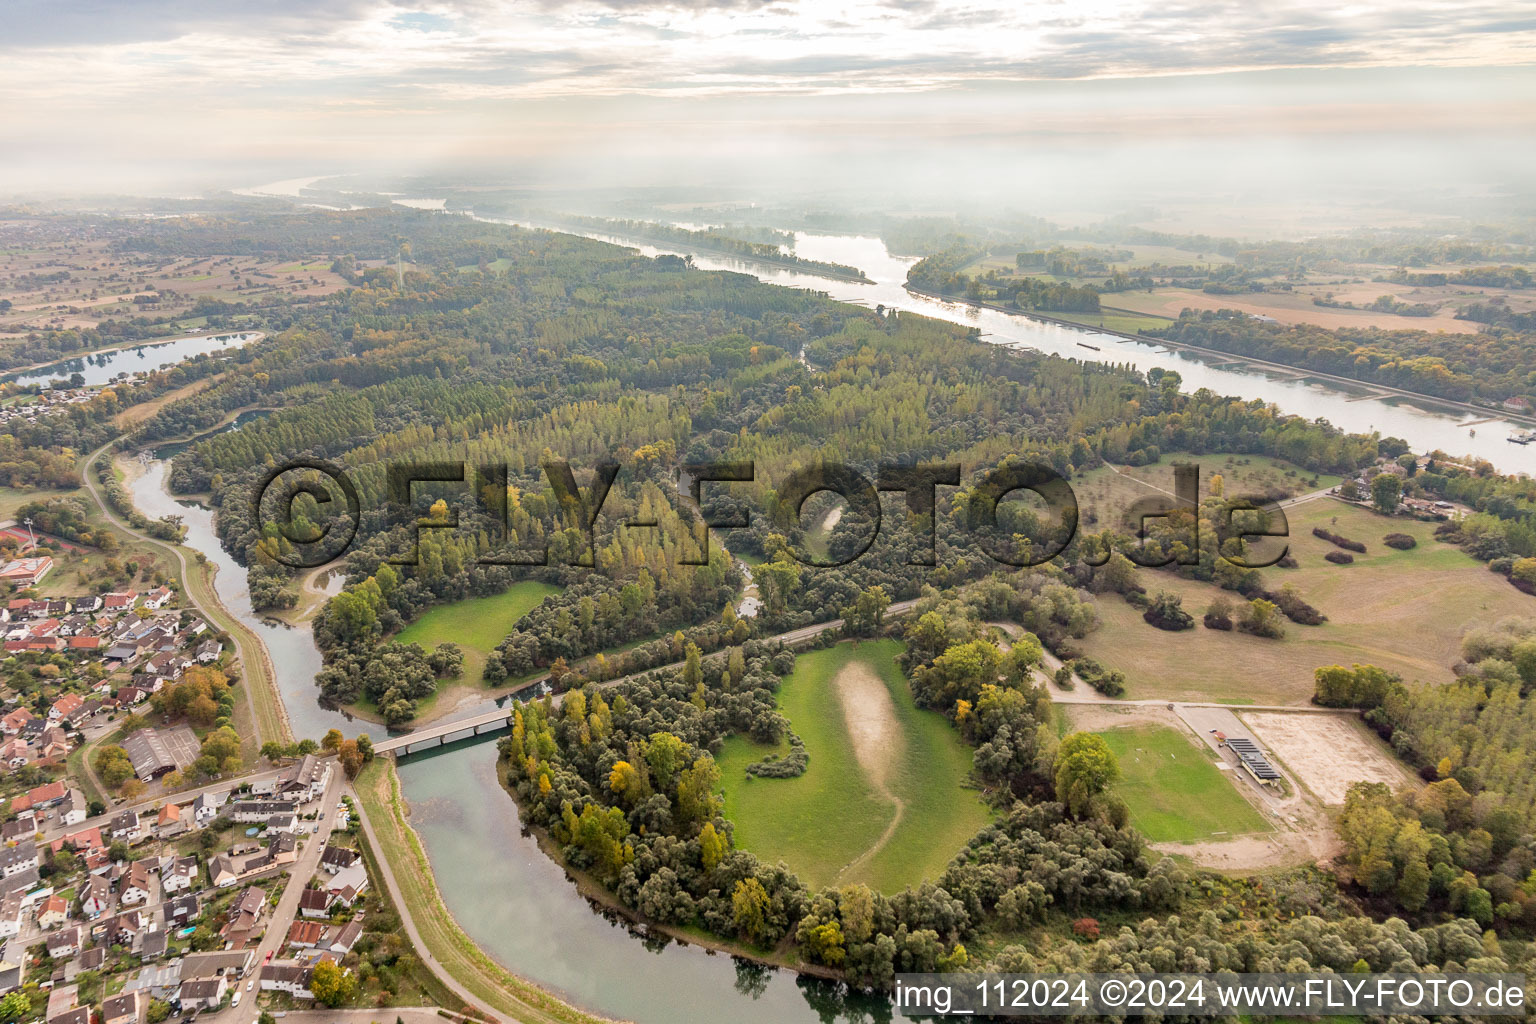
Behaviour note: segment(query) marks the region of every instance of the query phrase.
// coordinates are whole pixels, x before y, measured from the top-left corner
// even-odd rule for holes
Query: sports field
[[[1118,759],[1122,777],[1114,790],[1130,809],[1132,824],[1154,842],[1204,840],[1272,830],[1258,812],[1236,791],[1233,780],[1215,766],[1212,760],[1181,733],[1171,728],[1152,725],[1112,729],[1101,734]]]
[[[838,646],[801,655],[779,693],[780,708],[804,742],[811,760],[805,774],[788,780],[747,776],[746,766],[774,750],[738,736],[728,740],[719,758],[727,815],[735,825],[736,844],[769,861],[783,860],[812,887],[861,881],[888,893],[936,877],[988,818],[977,792],[962,787],[971,764],[971,752],[941,714],[917,708],[895,658],[902,648],[898,641],[880,640]]]
[[[535,581],[523,581],[498,594],[487,597],[473,598],[434,607],[400,632],[394,639],[404,643],[417,643],[429,652],[440,643],[449,642],[459,645],[464,655],[463,680],[478,686],[487,656],[511,631],[516,622],[548,596],[559,592],[560,587]]]

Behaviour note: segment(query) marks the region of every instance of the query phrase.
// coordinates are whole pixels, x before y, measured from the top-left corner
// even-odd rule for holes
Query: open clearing
[[[1267,588],[1277,590],[1288,583],[1329,619],[1316,627],[1286,622],[1286,636],[1278,640],[1206,629],[1198,621],[1216,596],[1236,597],[1208,583],[1185,579],[1163,570],[1143,570],[1140,580],[1150,593],[1166,590],[1179,594],[1198,623],[1194,629],[1173,634],[1145,624],[1139,611],[1112,594],[1098,600],[1102,626],[1081,641],[1084,653],[1126,674],[1129,698],[1226,701],[1235,704],[1305,704],[1311,699],[1315,668],[1331,665],[1374,664],[1403,676],[1408,682],[1449,683],[1463,634],[1472,626],[1506,617],[1536,615],[1536,600],[1520,592],[1465,553],[1432,537],[1435,524],[1388,516],[1323,497],[1288,509],[1290,551],[1300,568],[1263,570]],[[1315,525],[1367,545],[1368,551],[1342,567],[1323,560],[1335,545],[1310,534]],[[1419,546],[1405,552],[1386,547],[1381,538],[1393,531],[1414,536]]]
[[[458,644],[464,653],[463,681],[478,687],[486,658],[511,631],[516,622],[548,596],[559,592],[560,587],[535,581],[525,581],[513,585],[501,593],[487,597],[472,598],[434,607],[397,634],[395,639],[403,643],[418,643],[429,652],[440,643],[449,642]]]
[[[772,748],[735,735],[717,757],[725,796],[725,812],[735,825],[735,844],[771,861],[783,860],[813,887],[862,881],[888,893],[938,876],[956,853],[985,823],[988,814],[977,793],[963,787],[971,762],[971,752],[941,714],[916,708],[907,682],[894,660],[902,646],[894,640],[842,644],[801,655],[779,692],[779,706],[805,744],[810,760],[805,774],[788,780],[747,776],[745,767],[772,752],[787,753],[788,743]]]
[[[1270,831],[1269,825],[1236,789],[1232,780],[1179,730],[1155,725],[1112,729],[1101,734],[1119,761],[1122,777],[1114,790],[1130,809],[1132,823],[1153,842],[1187,842]]]
[[[1211,496],[1212,479],[1220,475],[1224,494],[1234,497],[1242,495],[1282,495],[1288,498],[1338,485],[1341,477],[1324,474],[1316,474],[1279,459],[1264,456],[1212,453],[1164,452],[1159,462],[1144,466],[1104,466],[1073,477],[1071,484],[1079,502],[1085,527],[1120,524],[1136,500],[1148,497],[1171,497],[1175,489],[1174,464],[1193,464],[1199,468],[1199,496],[1202,501]]]
[[[1266,748],[1272,752],[1286,768],[1326,805],[1343,805],[1350,784],[1357,782],[1382,782],[1397,790],[1408,783],[1409,777],[1380,741],[1367,733],[1361,723],[1334,716],[1250,712],[1241,716]]]

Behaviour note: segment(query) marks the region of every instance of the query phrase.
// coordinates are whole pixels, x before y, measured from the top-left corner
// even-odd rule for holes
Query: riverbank
[[[255,735],[247,739],[257,749],[268,740],[286,744],[294,741],[288,717],[277,688],[277,673],[264,644],[224,605],[214,585],[215,568],[202,553],[178,544],[167,543],[139,532],[119,517],[101,496],[98,483],[91,476],[97,460],[113,446],[109,443],[86,458],[83,476],[87,491],[104,516],[117,528],[172,554],[179,564],[183,589],[190,603],[204,614],[214,626],[230,636],[241,671],[242,682]],[[146,467],[138,460],[119,456],[105,465],[129,489],[136,478],[143,475]]]
[[[810,276],[861,284],[876,283],[856,267],[857,274],[848,273],[822,261],[776,258],[743,253],[690,243],[680,239],[615,233],[605,236],[611,239],[631,239],[642,244],[664,249],[682,249],[717,258],[759,263]],[[568,234],[587,235],[603,235],[604,233],[591,226],[574,225],[550,221],[546,229]],[[611,244],[628,245],[624,241]],[[523,223],[534,224],[531,220]]]
[[[605,1024],[612,1019],[596,1016],[569,1004],[543,988],[515,975],[490,958],[458,925],[444,903],[429,860],[414,829],[410,825],[393,759],[380,757],[366,765],[354,784],[369,842],[380,857],[402,913],[402,921],[418,949],[458,987],[485,1004],[526,1024]]]
[[[601,910],[621,918],[645,937],[660,935],[684,945],[690,945],[778,969],[782,969],[830,981],[842,981],[841,973],[823,966],[805,963],[792,954],[794,948],[788,937],[772,952],[732,942],[698,929],[686,929],[649,920],[620,902],[612,892],[591,874],[571,865],[547,830],[523,822],[525,830],[534,837],[540,851],[556,865],[574,885],[579,895]],[[497,777],[508,798],[517,804],[517,797],[502,766],[498,762]]]
[[[1144,344],[1195,353],[1208,357],[1220,357],[1219,366],[1235,363],[1254,369],[1322,380],[1368,390],[1374,393],[1363,397],[1381,398],[1400,397],[1459,411],[1501,418],[1536,426],[1536,415],[1513,412],[1505,409],[1431,395],[1291,364],[1275,362],[1207,347],[1174,341],[1151,335],[1131,334],[1113,329],[1088,325],[1032,311],[1027,311],[961,296],[954,296],[906,285],[909,293],[942,302],[957,303],[1036,321],[1096,334],[1109,335]],[[1101,361],[1090,356],[1083,356],[1088,361]]]

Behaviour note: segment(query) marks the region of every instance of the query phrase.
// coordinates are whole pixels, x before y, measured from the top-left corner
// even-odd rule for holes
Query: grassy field
[[[744,769],[771,749],[734,736],[719,756],[727,815],[736,825],[736,844],[772,861],[782,859],[813,887],[860,880],[887,893],[938,875],[954,855],[988,818],[978,794],[963,788],[972,753],[941,715],[915,707],[908,684],[893,659],[901,648],[895,640],[841,645],[801,655],[779,694],[780,706],[810,753],[809,769],[793,780],[749,777]],[[850,722],[838,693],[840,674],[849,669],[872,673],[889,696],[889,706],[869,701],[874,713],[891,715],[890,742],[879,745],[885,763],[874,772],[860,758],[853,733],[868,723]]]
[[[1259,813],[1238,793],[1233,784],[1200,749],[1179,732],[1163,726],[1141,726],[1110,730],[1101,734],[1119,761],[1122,776],[1114,791],[1130,808],[1132,824],[1154,842],[1205,840],[1220,832],[1235,835],[1271,830]]]
[[[487,657],[511,631],[516,622],[548,596],[560,592],[557,586],[534,581],[525,581],[516,584],[499,594],[487,597],[473,598],[434,607],[400,632],[395,638],[402,643],[417,643],[429,651],[442,642],[458,643],[464,654],[463,679],[478,684]]]
[[[1536,614],[1536,600],[1519,592],[1465,553],[1433,538],[1433,524],[1383,515],[1323,497],[1288,509],[1290,551],[1300,568],[1264,570],[1267,587],[1275,590],[1288,583],[1330,620],[1316,627],[1286,623],[1286,637],[1273,640],[1202,628],[1172,634],[1146,625],[1139,611],[1113,595],[1098,601],[1102,626],[1082,641],[1083,652],[1126,674],[1130,698],[1202,699],[1246,703],[1302,704],[1312,696],[1314,669],[1333,664],[1373,663],[1417,682],[1451,682],[1462,635],[1473,626],[1509,616]],[[1224,592],[1210,584],[1182,579],[1168,572],[1146,570],[1141,581],[1150,591],[1169,590],[1182,595],[1185,608],[1199,619],[1211,600]],[[1319,525],[1369,547],[1352,565],[1335,565],[1323,559],[1335,546],[1310,534]],[[1394,531],[1415,536],[1419,547],[1404,552],[1387,547],[1381,538]]]
[[[1200,470],[1200,499],[1209,498],[1212,478],[1218,474],[1222,477],[1224,493],[1229,496],[1278,492],[1293,496],[1336,486],[1340,477],[1303,470],[1283,460],[1263,456],[1210,453],[1201,455],[1185,452],[1166,452],[1158,463],[1137,467],[1127,466],[1101,467],[1074,477],[1071,481],[1082,511],[1084,525],[1090,527],[1120,523],[1135,500],[1151,496],[1167,496],[1174,491],[1174,463],[1195,464]]]

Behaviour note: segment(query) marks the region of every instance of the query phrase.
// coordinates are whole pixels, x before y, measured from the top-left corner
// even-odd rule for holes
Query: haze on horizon
[[[1536,132],[1536,5],[1527,2],[1283,3],[1259,9],[1220,0],[1098,0],[1088,3],[944,4],[921,0],[863,0],[835,7],[809,2],[563,2],[278,0],[258,6],[171,0],[94,7],[16,0],[0,8],[0,86],[9,143],[0,159],[0,195],[43,197],[93,193],[189,194],[299,175],[368,173],[535,186],[695,186],[755,193],[843,194],[917,210],[1002,199],[1043,211],[1109,210],[1144,199],[1361,203],[1389,221],[1398,209],[1467,213],[1492,195],[1525,212]]]

